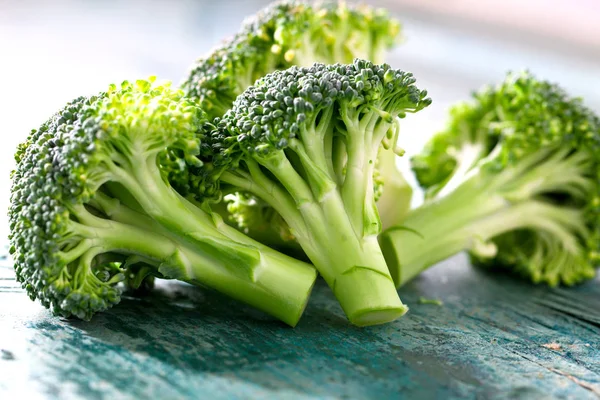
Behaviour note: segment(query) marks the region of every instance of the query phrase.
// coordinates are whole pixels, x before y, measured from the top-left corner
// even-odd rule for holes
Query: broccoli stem
[[[87,239],[82,242],[85,246],[78,246],[68,254],[72,257],[88,251],[114,252],[143,257],[146,262],[155,266],[159,274],[166,278],[181,280],[193,284],[207,286],[253,306],[278,318],[291,326],[295,326],[301,317],[317,274],[313,269],[298,261],[275,252],[261,252],[258,266],[249,274],[247,270],[236,265],[229,264],[229,260],[222,258],[222,251],[215,251],[201,242],[187,240],[183,234],[179,237],[170,231],[166,237],[164,229],[149,218],[122,205],[118,205],[102,196],[98,203],[104,205],[104,212],[110,203],[112,220],[101,219],[90,214],[78,213],[79,219],[93,226],[88,226],[75,223],[73,230]],[[240,233],[236,239],[244,237]],[[132,222],[139,226],[128,225]]]
[[[560,239],[566,250],[576,254],[579,249],[574,233],[582,233],[585,228],[581,212],[575,209],[553,205],[547,202],[530,198],[513,203],[500,193],[494,191],[494,181],[484,175],[469,179],[448,195],[426,203],[410,212],[399,226],[388,229],[380,235],[380,243],[392,276],[398,287],[409,281],[425,269],[463,250],[469,250],[483,257],[493,257],[497,249],[489,240],[506,232],[522,229],[531,229],[549,232]]]
[[[345,212],[338,191],[333,191],[319,203],[304,204],[300,210],[302,218],[293,218],[290,226],[295,233],[294,222],[299,220],[308,226],[309,236],[295,235],[300,244],[333,291],[351,322],[360,326],[389,322],[404,314],[408,310],[401,302],[395,289],[382,253],[375,235],[364,237],[357,236],[349,217]]]
[[[302,44],[293,49],[294,54],[293,61],[294,65],[306,67],[310,66],[316,62],[324,62],[329,61],[324,58],[328,58],[329,54],[326,54],[326,57],[323,57],[323,54],[319,54],[315,49],[315,44],[318,44],[321,38],[319,37],[315,39],[312,34],[312,31],[307,33],[303,34],[301,42]]]
[[[339,40],[335,40],[333,46],[333,50],[334,60],[342,60],[347,59],[345,46],[348,39],[349,33],[351,28],[348,22],[348,17],[347,10],[343,9],[341,14],[339,14],[340,20],[340,25],[336,27],[335,32],[335,37]]]
[[[386,51],[388,47],[386,43],[379,37],[371,40],[371,45],[368,52],[369,56],[367,59],[371,60],[374,64],[380,64],[385,61]],[[375,34],[373,33],[370,35],[375,36]]]
[[[239,174],[226,173],[221,176],[222,181],[244,189],[261,198],[273,206],[289,225],[292,233],[333,291],[350,321],[355,325],[364,326],[389,322],[404,314],[407,310],[400,300],[394,285],[375,235],[358,236],[346,211],[340,194],[335,186],[317,200],[308,186],[297,173],[284,155],[281,153],[263,162],[276,177],[278,181],[288,185],[289,194],[264,175],[251,159],[246,162],[252,175],[243,177]]]
[[[292,326],[296,324],[304,308],[316,276],[316,271],[306,264],[275,251],[253,240],[234,229],[212,214],[202,210],[190,203],[164,182],[154,160],[150,158],[147,162],[133,163],[129,174],[118,170],[113,171],[119,183],[127,188],[146,214],[165,228],[169,233],[164,237],[176,237],[196,252],[209,255],[213,258],[213,265],[219,265],[225,274],[239,275],[242,270],[246,276],[246,282],[225,279],[221,280],[218,275],[204,276],[199,274],[191,280],[205,284],[266,311],[281,319]],[[135,221],[134,211],[127,211],[122,207],[113,211],[113,218],[119,217],[123,221]],[[142,228],[148,228],[151,221],[139,219]],[[256,299],[253,299],[253,284],[257,284]],[[270,290],[269,298],[259,292],[266,289]],[[165,232],[161,229],[155,228],[161,233]],[[263,302],[275,303],[270,305]]]
[[[387,229],[391,227],[398,221],[402,221],[410,209],[412,200],[413,190],[411,186],[403,175],[399,170],[396,164],[397,157],[392,148],[388,149],[380,149],[377,169],[383,173],[384,188],[383,192],[377,203],[377,207],[378,211],[381,216],[382,229]]]

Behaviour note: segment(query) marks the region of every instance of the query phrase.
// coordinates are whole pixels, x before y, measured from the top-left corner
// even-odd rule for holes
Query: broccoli
[[[377,208],[379,212],[382,224],[382,229],[386,230],[390,227],[397,221],[401,221],[411,208],[413,189],[404,176],[397,167],[396,161],[398,154],[382,147],[377,162],[376,172],[378,176],[378,190],[381,192],[377,199]]]
[[[185,177],[188,167],[203,168],[202,138],[213,128],[205,114],[194,102],[183,97],[183,92],[150,80],[125,83],[119,88],[114,85],[97,96],[79,98],[71,102],[30,135],[27,141],[18,148],[15,157],[17,165],[12,174],[11,206],[9,211],[11,252],[15,263],[16,276],[31,297],[61,316],[75,316],[86,320],[120,302],[121,281],[138,288],[147,277],[178,279],[192,284],[205,285],[256,307],[293,326],[299,321],[317,274],[312,266],[288,257],[254,241],[222,222],[210,209],[210,202],[219,200],[206,189],[205,197],[193,204],[172,188],[168,180]]]
[[[383,9],[374,9],[367,6],[347,7],[344,2],[328,1],[319,5],[293,0],[285,0],[272,4],[244,23],[240,32],[205,57],[199,59],[192,68],[182,86],[188,96],[197,99],[211,117],[220,117],[230,108],[236,97],[260,78],[271,72],[293,66],[311,66],[315,61],[330,64],[339,63],[350,63],[356,58],[368,59],[376,63],[383,62],[384,52],[398,42],[400,34],[400,24]]]
[[[381,235],[381,244],[393,277],[399,286],[431,265],[463,250],[468,250],[475,265],[494,266],[511,271],[535,283],[571,285],[593,277],[600,260],[600,160],[600,119],[577,98],[569,97],[561,87],[547,81],[539,80],[529,72],[510,73],[503,82],[494,87],[487,87],[474,94],[474,101],[453,107],[447,129],[433,137],[422,153],[412,158],[412,167],[420,184],[426,191],[426,201]]]
[[[407,310],[399,299],[377,241],[381,226],[375,202],[374,168],[379,149],[395,143],[400,119],[431,104],[425,92],[416,88],[412,74],[393,69],[388,65],[376,65],[368,61],[356,60],[350,65],[333,65],[315,64],[309,68],[294,67],[267,75],[239,96],[232,108],[222,119],[215,122],[219,127],[210,138],[213,151],[211,170],[222,170],[219,182],[224,193],[244,192],[256,197],[274,208],[289,227],[290,232],[333,290],[350,321],[357,325],[384,323],[402,315]],[[201,172],[188,184],[201,194],[208,185]]]
[[[306,259],[306,255],[293,235],[284,219],[265,201],[245,193],[231,193],[224,197],[224,202],[218,204],[219,214],[249,236],[258,241],[296,258]],[[412,199],[413,189],[396,166],[396,159],[398,155],[392,148],[385,149],[382,145],[375,163],[374,176],[374,198],[381,221],[383,229],[387,229],[404,217],[410,208]]]

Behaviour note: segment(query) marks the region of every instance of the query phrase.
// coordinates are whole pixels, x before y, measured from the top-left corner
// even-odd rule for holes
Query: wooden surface
[[[460,256],[424,274],[400,292],[411,310],[405,317],[389,325],[362,329],[349,326],[326,285],[318,284],[304,317],[296,329],[289,328],[265,316],[209,291],[171,282],[147,298],[126,298],[120,305],[88,322],[55,318],[38,304],[30,302],[13,280],[6,264],[0,270],[0,399],[32,398],[65,399],[78,398],[101,399],[230,399],[241,398],[286,399],[318,398],[377,399],[395,398],[428,399],[480,398],[489,399],[591,399],[600,397],[600,286],[597,281],[572,290],[537,288],[500,276],[470,269]],[[421,296],[443,300],[443,306],[419,303]]]

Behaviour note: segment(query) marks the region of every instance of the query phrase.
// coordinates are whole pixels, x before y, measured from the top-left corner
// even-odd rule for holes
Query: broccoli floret
[[[316,62],[329,63],[350,63],[356,58],[368,59],[377,63],[383,62],[384,52],[398,42],[400,34],[400,24],[383,9],[375,9],[365,6],[349,7],[342,2],[332,1],[316,4],[293,0],[285,0],[272,4],[245,22],[241,31],[232,38],[195,63],[182,85],[187,95],[198,100],[211,117],[220,117],[230,108],[236,97],[260,78],[271,72],[293,66],[309,66]]]
[[[304,308],[316,276],[314,268],[261,245],[225,224],[209,210],[210,195],[206,195],[198,208],[173,189],[167,179],[184,176],[187,167],[202,168],[201,139],[213,129],[204,113],[194,102],[183,97],[183,92],[170,89],[168,84],[159,85],[152,79],[112,87],[97,96],[79,98],[69,104],[29,136],[16,153],[17,166],[13,173],[10,212],[10,238],[17,277],[32,299],[37,299],[56,314],[86,319],[118,303],[121,295],[120,283],[125,281],[132,287],[139,287],[147,277],[174,279],[210,287],[261,309],[292,325],[296,324]]]
[[[380,148],[396,142],[400,119],[427,106],[430,102],[425,92],[416,88],[412,74],[357,59],[353,64],[345,65],[316,64],[309,68],[294,67],[267,75],[239,96],[232,108],[218,123],[219,128],[211,138],[214,153],[212,169],[223,171],[219,180],[224,191],[249,193],[270,205],[286,221],[290,231],[332,289],[351,322],[358,325],[378,324],[392,320],[405,313],[406,308],[399,299],[377,241],[381,225],[375,204],[374,175],[375,161]],[[203,187],[204,177],[200,178],[190,186]]]
[[[400,286],[426,268],[462,250],[468,250],[475,264],[504,268],[536,283],[571,285],[593,277],[600,260],[599,245],[600,239],[600,119],[582,103],[581,99],[569,97],[558,85],[538,79],[529,72],[509,74],[505,81],[494,87],[487,87],[475,94],[472,102],[457,105],[452,110],[448,128],[432,138],[422,153],[412,158],[412,165],[420,184],[426,191],[426,202],[381,235],[381,243],[393,276]]]

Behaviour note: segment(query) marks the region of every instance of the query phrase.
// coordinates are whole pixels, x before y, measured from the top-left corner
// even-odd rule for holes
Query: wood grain
[[[212,292],[176,283],[162,283],[156,293],[144,298],[126,297],[120,305],[88,322],[55,318],[10,283],[0,290],[0,398],[43,397],[53,399],[76,398],[103,399],[167,398],[171,399],[288,398],[377,398],[499,398],[557,398],[590,399],[600,397],[600,287],[596,281],[574,289],[546,289],[525,284],[501,275],[472,270],[461,255],[429,271],[400,291],[411,310],[407,316],[389,325],[364,329],[349,326],[326,285],[318,284],[305,315],[297,329],[290,329],[262,314]],[[442,299],[443,306],[419,303],[420,297]],[[1,282],[9,282],[10,268],[0,268]]]

